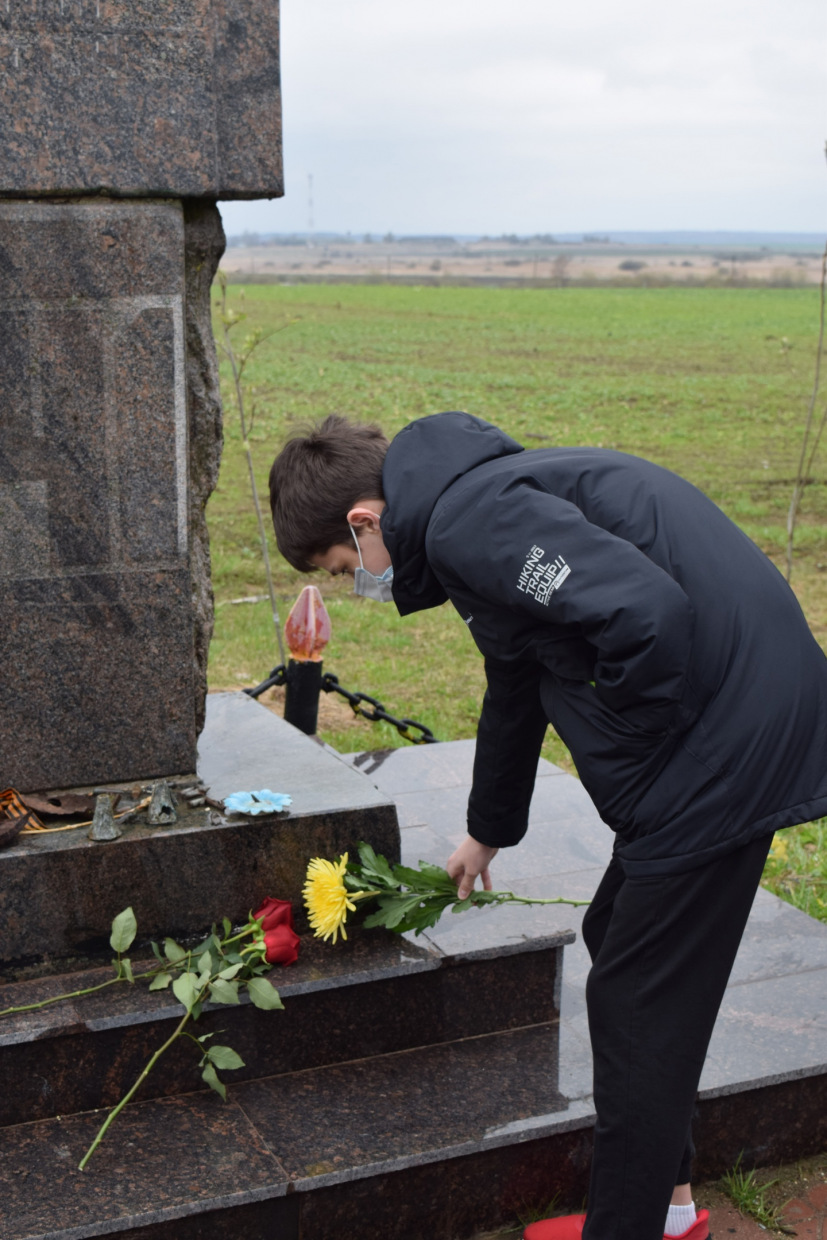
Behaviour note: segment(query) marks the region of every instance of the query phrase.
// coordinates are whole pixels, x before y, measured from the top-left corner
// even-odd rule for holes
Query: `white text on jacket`
[[[548,605],[552,593],[557,590],[572,570],[561,555],[552,560],[545,560],[545,549],[533,544],[521,570],[517,584],[518,590],[535,598],[538,602]]]

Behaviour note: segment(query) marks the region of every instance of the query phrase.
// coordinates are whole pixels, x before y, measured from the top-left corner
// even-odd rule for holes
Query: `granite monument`
[[[196,738],[203,723],[212,605],[204,508],[217,476],[221,447],[221,413],[210,319],[210,286],[225,243],[216,199],[281,195],[282,181],[277,0],[12,0],[0,9],[0,684],[0,780],[26,791],[194,771]]]

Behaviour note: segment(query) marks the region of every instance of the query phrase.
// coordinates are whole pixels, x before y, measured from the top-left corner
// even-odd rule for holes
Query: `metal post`
[[[284,720],[308,735],[315,735],[317,730],[319,697],[321,692],[322,674],[322,661],[298,661],[291,658],[287,669]]]

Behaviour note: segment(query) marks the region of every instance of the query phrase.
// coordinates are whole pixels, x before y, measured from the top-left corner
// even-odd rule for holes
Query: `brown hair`
[[[358,500],[383,499],[382,472],[388,441],[379,426],[353,423],[338,415],[330,415],[314,427],[288,441],[274,461],[269,478],[271,510],[279,551],[292,566],[302,571],[312,571],[311,556],[322,554],[335,545],[352,542],[346,515]]]

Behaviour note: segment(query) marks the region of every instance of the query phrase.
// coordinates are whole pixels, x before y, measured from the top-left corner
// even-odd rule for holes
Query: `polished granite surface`
[[[280,1147],[282,1164],[297,1188],[348,1180],[444,1158],[448,1148],[465,1152],[496,1144],[514,1130],[515,1115],[538,1119],[538,1099],[543,1099],[543,1120],[568,1107],[557,1088],[557,1051],[556,1026],[541,1025],[514,1031],[500,1038],[495,1059],[488,1038],[471,1038],[374,1060],[362,1060],[296,1077],[278,1077],[239,1086],[233,1095],[270,1147]],[[311,1128],[301,1118],[312,1112],[315,1122]],[[292,1135],[285,1146],[285,1131]]]
[[[332,945],[304,935],[296,964],[276,969],[269,977],[283,998],[284,1010],[261,1013],[243,993],[237,1006],[208,1005],[198,1021],[197,1034],[218,1034],[242,1056],[244,1067],[232,1073],[231,1083],[290,1073],[462,1039],[538,1025],[558,1027],[561,955],[572,936],[562,933],[535,939],[528,944],[509,943],[498,953],[487,947],[456,951],[352,926],[348,940]],[[0,1092],[0,1127],[113,1105],[129,1088],[156,1047],[172,1034],[182,1011],[170,990],[149,992],[145,985],[118,984],[32,1012],[7,1012],[0,1023],[0,1066],[16,1087]],[[152,1073],[141,1089],[141,1099],[187,1093],[202,1087],[193,1048],[187,1040],[176,1042],[165,1055],[162,1071]],[[112,970],[100,969],[0,986],[0,1011],[108,981]],[[153,962],[136,962],[136,975],[150,970]],[[48,1062],[48,1089],[44,1089],[43,1062]]]
[[[126,1109],[83,1173],[76,1166],[93,1138],[104,1116],[91,1113],[16,1127],[14,1148],[0,1160],[0,1190],[4,1239],[33,1236],[84,1237],[196,1215],[203,1209],[244,1204],[261,1199],[284,1198],[289,1178],[240,1108],[231,1101],[223,1105],[216,1094],[144,1103]]]
[[[584,910],[561,905],[470,910],[420,936],[389,940],[355,931],[347,945],[306,944],[299,965],[277,975],[294,1027],[293,1038],[282,1037],[286,1013],[219,1013],[251,1069],[237,1073],[226,1105],[200,1090],[132,1105],[83,1176],[74,1167],[102,1116],[94,1112],[18,1125],[0,1157],[0,1198],[7,1213],[3,1240],[76,1240],[118,1233],[128,1240],[206,1240],[240,1233],[252,1240],[360,1240],[380,1233],[387,1240],[453,1240],[512,1217],[553,1185],[567,1205],[576,1206],[586,1191],[593,1112],[584,995],[587,960],[581,940],[565,945],[562,987],[555,962]],[[827,1140],[827,986],[827,928],[759,891],[714,1035],[702,1080],[697,1127],[701,1176],[720,1175],[744,1147],[759,1161],[796,1157]],[[612,840],[577,781],[545,763],[539,773],[529,835],[519,848],[500,852],[494,866],[495,887],[529,895],[589,898],[602,875]],[[363,756],[359,767],[399,809],[403,860],[444,862],[462,837],[474,745],[463,743]],[[5,1051],[47,1055],[59,1044],[83,1046],[85,1036],[135,1038],[131,1053],[173,1016],[162,993],[147,1005],[126,989],[115,1003],[96,998],[27,1017],[5,1032]],[[106,1075],[89,1053],[75,1061],[75,1075]],[[26,984],[34,998],[56,983],[34,979]],[[322,1059],[332,1036],[342,1058]],[[427,1026],[433,1044],[418,1045]]]
[[[750,1087],[827,1074],[827,927],[759,889],[713,1035],[701,1081],[700,1099],[710,1099]],[[530,895],[590,898],[610,857],[613,834],[602,822],[579,781],[542,760],[531,808],[529,833],[517,848],[501,850],[492,867],[493,887]],[[396,803],[400,821],[403,861],[414,865],[420,858],[442,865],[465,834],[465,808],[472,775],[473,740],[348,756],[345,760],[359,767]],[[435,944],[455,951],[470,943],[480,948],[490,941],[512,941],[565,928],[578,930],[583,909],[541,907],[474,910],[457,919],[445,918],[429,936]],[[571,1098],[588,1100],[591,1090],[591,1067],[584,994],[589,959],[581,938],[565,950],[561,1002],[561,1091]]]
[[[365,839],[393,860],[399,856],[399,836],[395,806],[371,781],[243,693],[208,694],[206,726],[198,741],[198,774],[217,802],[234,792],[267,789],[292,796],[288,812],[250,816],[180,808],[177,823],[152,828],[139,818],[125,824],[121,837],[105,844],[89,841],[86,830],[24,835],[0,852],[0,971],[5,977],[41,960],[107,957],[111,918],[130,904],[134,908],[142,940],[202,934],[209,920],[227,916],[236,924],[269,895],[294,900],[299,931],[307,928],[301,896],[309,856],[338,856],[357,840]]]

